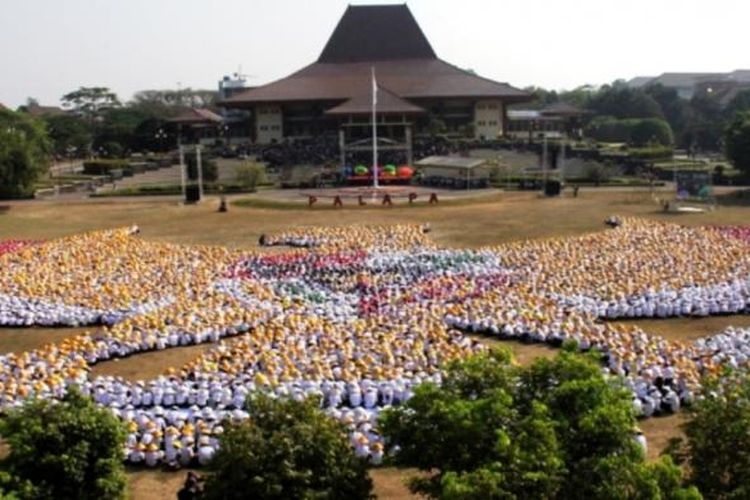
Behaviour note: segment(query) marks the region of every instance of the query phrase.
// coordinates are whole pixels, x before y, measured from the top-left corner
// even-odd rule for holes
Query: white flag
[[[373,65],[372,70],[372,98],[373,108],[377,103],[377,92],[378,90],[377,83],[375,75],[375,69]]]

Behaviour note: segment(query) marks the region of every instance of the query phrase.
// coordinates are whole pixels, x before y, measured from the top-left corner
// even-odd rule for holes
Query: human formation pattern
[[[750,230],[741,227],[693,228],[636,219],[624,219],[618,228],[582,236],[528,241],[472,250],[440,248],[431,241],[425,227],[415,225],[306,228],[266,235],[264,244],[297,247],[279,252],[250,252],[219,247],[177,245],[143,240],[134,227],[94,232],[43,242],[0,242],[0,324],[15,326],[49,325],[92,326],[92,331],[31,351],[0,356],[0,408],[16,407],[29,397],[58,398],[73,384],[124,420],[129,431],[125,460],[152,466],[166,464],[175,467],[207,463],[215,453],[226,422],[248,418],[243,401],[255,390],[297,399],[314,398],[328,414],[346,424],[355,453],[379,464],[385,451],[376,426],[380,410],[408,401],[416,385],[426,381],[440,383],[442,366],[485,349],[473,333],[557,345],[574,339],[581,349],[602,352],[604,372],[623,376],[639,416],[675,411],[691,401],[703,374],[718,374],[726,366],[745,369],[750,361],[750,331],[736,328],[692,343],[673,342],[611,319],[747,313],[750,305]],[[145,352],[211,342],[217,345],[184,366],[170,367],[155,380],[133,381],[90,374],[96,363]]]

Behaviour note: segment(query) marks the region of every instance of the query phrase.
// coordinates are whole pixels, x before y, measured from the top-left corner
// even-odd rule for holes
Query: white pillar
[[[199,191],[199,201],[202,201],[203,197],[203,178],[202,167],[201,146],[196,144],[196,159],[198,175]]]
[[[179,148],[179,165],[181,177],[181,189],[183,202],[187,201],[186,200],[186,168],[184,158],[184,152],[183,147],[180,143]]]

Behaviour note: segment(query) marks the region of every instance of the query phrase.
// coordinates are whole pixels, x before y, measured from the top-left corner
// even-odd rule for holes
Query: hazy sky
[[[108,86],[128,100],[136,90],[175,87],[215,88],[222,75],[234,72],[241,65],[250,85],[260,85],[287,75],[316,59],[347,5],[395,2],[327,0],[0,0],[0,102],[14,108],[32,95],[44,104],[57,104],[61,95],[80,86]],[[481,0],[412,0],[407,3],[440,58],[488,77],[517,86],[537,85],[552,88],[572,88],[585,83],[599,84],[640,75],[656,75],[666,71],[725,71],[750,67],[749,34],[750,1],[746,0]]]

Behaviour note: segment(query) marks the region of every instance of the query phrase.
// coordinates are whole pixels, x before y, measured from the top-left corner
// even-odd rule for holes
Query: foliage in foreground
[[[465,499],[517,498],[556,499],[584,498],[607,499],[676,499],[701,498],[696,489],[683,489],[680,469],[667,458],[653,464],[646,463],[643,451],[633,438],[635,422],[629,393],[612,380],[604,380],[597,362],[572,352],[563,352],[554,360],[538,360],[527,369],[513,365],[508,351],[494,351],[450,366],[440,387],[430,384],[420,386],[408,404],[386,412],[381,422],[384,436],[401,447],[395,459],[399,465],[416,467],[431,474],[413,482],[411,489],[434,498]]]
[[[0,199],[26,197],[33,195],[34,184],[49,167],[50,157],[50,147],[43,124],[34,119],[19,113],[4,110],[0,110]]]
[[[750,110],[742,113],[738,113],[730,123],[727,128],[725,135],[725,140],[726,154],[734,166],[738,169],[746,173],[750,174]]]
[[[209,499],[244,499],[249,498],[282,499],[292,498],[359,499],[371,497],[372,483],[368,475],[366,462],[355,456],[346,437],[345,430],[340,423],[327,416],[311,401],[301,403],[285,399],[279,400],[259,395],[249,401],[251,419],[241,424],[231,426],[223,435],[220,449],[212,460],[203,495]]]
[[[743,499],[750,498],[750,419],[750,379],[747,374],[735,374],[727,375],[721,382],[717,379],[705,381],[702,396],[688,411],[689,418],[683,426],[686,438],[673,440],[670,444],[669,452],[675,456],[678,462],[686,464],[692,481],[708,499]]]
[[[108,410],[97,407],[91,399],[83,396],[77,390],[71,389],[60,403],[41,400],[32,400],[19,409],[12,411],[0,424],[0,434],[8,443],[11,451],[2,464],[3,472],[0,476],[0,485],[4,491],[11,491],[20,498],[65,499],[115,499],[124,497],[126,488],[122,451],[125,439],[125,432],[119,421]]]

